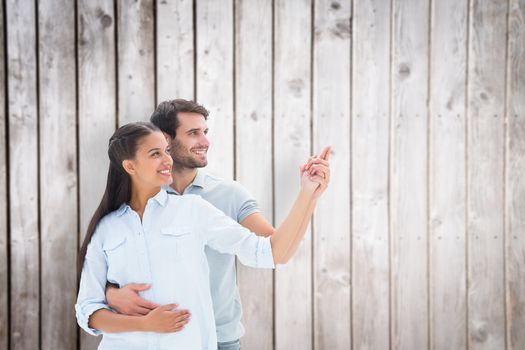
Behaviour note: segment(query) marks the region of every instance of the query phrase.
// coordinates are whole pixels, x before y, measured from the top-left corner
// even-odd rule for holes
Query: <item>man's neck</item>
[[[173,178],[173,182],[170,186],[178,193],[182,195],[184,191],[194,180],[197,174],[197,168],[186,168],[178,169],[174,167],[172,173]]]

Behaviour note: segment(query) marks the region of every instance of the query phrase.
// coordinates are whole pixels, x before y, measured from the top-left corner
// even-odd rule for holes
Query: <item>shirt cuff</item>
[[[272,251],[270,237],[259,237],[257,248],[257,267],[262,268],[275,268]]]
[[[99,330],[95,329],[89,327],[89,319],[92,314],[98,310],[102,309],[106,309],[110,310],[109,306],[103,303],[90,303],[84,306],[81,306],[78,304],[75,305],[76,315],[79,326],[89,334],[95,336],[101,335],[103,333]]]

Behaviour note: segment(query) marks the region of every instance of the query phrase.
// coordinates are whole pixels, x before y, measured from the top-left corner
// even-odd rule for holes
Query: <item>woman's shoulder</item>
[[[95,230],[93,237],[103,242],[109,239],[112,240],[117,239],[125,232],[121,228],[122,224],[123,226],[122,214],[121,212],[123,208],[122,207],[105,215],[98,223]]]

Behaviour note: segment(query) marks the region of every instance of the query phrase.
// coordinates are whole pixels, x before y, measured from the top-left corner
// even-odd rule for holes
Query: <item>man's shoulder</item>
[[[236,181],[231,179],[226,179],[206,172],[204,173],[205,183],[205,190],[223,190],[240,192],[241,191],[246,191],[246,189],[243,185]]]

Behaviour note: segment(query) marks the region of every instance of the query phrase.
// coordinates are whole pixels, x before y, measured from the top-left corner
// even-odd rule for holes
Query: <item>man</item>
[[[171,154],[173,158],[173,182],[171,187],[177,195],[197,194],[209,202],[246,228],[258,235],[271,236],[275,229],[262,215],[255,200],[244,187],[234,181],[226,181],[210,175],[199,169],[207,165],[207,152],[210,145],[206,135],[208,131],[206,123],[208,112],[204,107],[192,101],[179,99],[160,103],[150,120],[164,132],[171,146]],[[240,337],[245,333],[241,323],[242,310],[236,282],[235,256],[226,254],[222,254],[210,249],[205,249],[210,271],[210,284],[217,330],[218,350],[229,350],[240,349]],[[108,288],[106,293],[108,304],[120,313],[142,316],[158,306],[139,297],[138,292],[148,289],[149,285],[139,284],[131,284],[120,288]],[[325,181],[317,190],[301,228],[303,233],[306,229],[317,199],[325,190],[329,180],[328,147],[322,157],[311,158],[309,163],[300,168],[302,172],[306,171],[323,175]],[[181,329],[188,320],[181,314],[180,323]],[[288,252],[290,257],[294,252]]]

